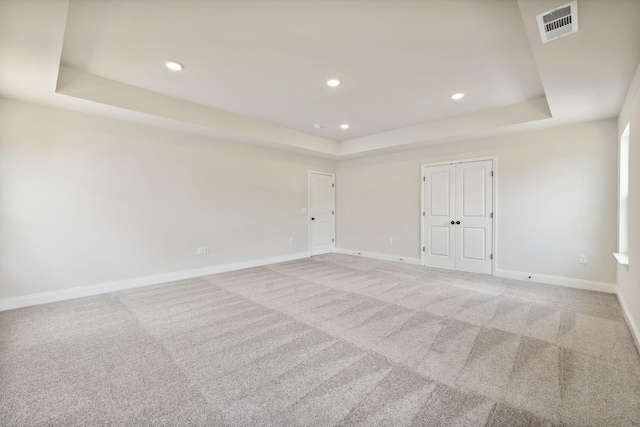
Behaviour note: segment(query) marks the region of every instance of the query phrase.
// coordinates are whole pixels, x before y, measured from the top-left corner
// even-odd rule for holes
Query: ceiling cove
[[[0,75],[0,95],[44,103],[98,115],[336,160],[418,148],[571,123],[616,117],[640,59],[640,2],[579,0],[580,31],[542,44],[536,17],[567,2],[548,0],[448,0],[340,1],[288,0],[187,2],[139,0],[26,2],[10,1],[0,3],[0,15],[19,18],[0,22],[0,59],[9,66]],[[4,58],[27,42],[35,47],[21,63],[11,64]],[[39,80],[26,69],[38,65]]]

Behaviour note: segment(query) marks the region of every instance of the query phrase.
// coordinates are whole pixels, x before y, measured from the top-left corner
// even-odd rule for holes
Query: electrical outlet
[[[206,247],[203,247],[203,254],[207,254],[209,253],[209,249],[208,246],[204,246]]]
[[[580,255],[579,259],[579,263],[582,264],[587,264],[587,255]]]
[[[197,253],[198,255],[202,255],[203,253],[203,249],[202,247],[198,247],[197,249]]]
[[[388,239],[388,244],[391,245],[393,244],[393,239],[391,238]]]
[[[301,208],[300,211],[301,214],[306,214],[307,212],[307,208]]]

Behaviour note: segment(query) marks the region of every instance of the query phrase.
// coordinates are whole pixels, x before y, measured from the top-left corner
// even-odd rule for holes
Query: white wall
[[[607,120],[440,146],[397,154],[351,160],[337,163],[337,248],[405,257],[420,258],[420,198],[421,163],[497,155],[498,159],[496,172],[497,186],[497,265],[500,269],[608,283],[615,283],[615,261],[611,254],[616,249],[617,199],[617,163],[616,120]],[[581,253],[589,257],[588,265],[578,263]],[[393,238],[393,245],[388,244],[388,238]]]
[[[308,220],[299,210],[307,205],[308,169],[333,172],[335,163],[311,158],[89,116],[0,98],[0,299],[182,270],[274,257],[308,251]],[[210,247],[210,255],[196,256],[196,247],[205,245]]]
[[[0,98],[0,299],[170,272],[301,253],[307,251],[307,217],[299,212],[307,203],[307,170],[334,171],[332,162],[79,114]],[[497,266],[501,269],[613,283],[617,269],[611,253],[616,251],[617,165],[616,120],[609,120],[435,147],[421,150],[341,162],[337,164],[337,247],[418,259],[420,255],[420,165],[424,163],[490,155],[498,155]],[[633,237],[629,243],[638,251],[638,199],[630,198]],[[632,143],[632,192],[638,193],[638,144]],[[625,290],[639,278],[619,277],[618,285]],[[197,246],[210,246],[209,256],[196,256]],[[629,292],[639,318],[640,297]],[[577,264],[580,253],[590,256],[588,265]],[[394,246],[387,245],[387,238],[394,238]]]
[[[618,121],[618,137],[622,134],[627,124],[630,124],[629,153],[629,183],[628,216],[629,220],[628,229],[629,263],[628,268],[619,264],[617,270],[617,283],[619,295],[629,323],[636,340],[639,350],[640,348],[640,66],[639,66]]]

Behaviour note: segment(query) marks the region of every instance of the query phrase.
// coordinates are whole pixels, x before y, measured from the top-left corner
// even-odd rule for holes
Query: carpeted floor
[[[182,425],[189,426],[552,426],[640,426],[640,359],[613,295],[333,254],[302,260],[0,313],[0,426]]]

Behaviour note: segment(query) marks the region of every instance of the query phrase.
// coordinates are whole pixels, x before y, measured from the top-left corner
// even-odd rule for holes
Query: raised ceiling
[[[516,1],[496,0],[465,2],[446,0],[409,2],[389,1],[358,2],[348,1],[213,1],[193,2],[137,1],[89,2],[72,3],[67,24],[62,63],[70,67],[148,90],[340,141],[467,113],[519,103],[545,95]],[[182,73],[172,73],[163,66],[164,59],[176,59],[187,66]],[[452,102],[450,94],[462,91],[467,95],[462,102]],[[333,76],[342,81],[339,87],[331,88],[324,83]],[[350,123],[349,131],[340,130],[340,123]],[[316,130],[311,126],[320,122],[326,127]]]
[[[232,140],[337,159],[457,141],[495,133],[617,116],[640,58],[640,0],[578,0],[580,32],[543,45],[540,41],[534,16],[567,2],[562,0],[294,0],[188,0],[93,0],[4,0],[0,2],[0,61],[9,65],[0,74],[0,95],[61,106],[86,112]],[[186,64],[182,72],[170,72],[162,63],[171,58]],[[332,89],[325,82],[330,78],[340,78],[342,85]],[[23,56],[23,63],[10,65],[11,54]],[[467,94],[460,102],[449,99],[457,91]],[[348,130],[339,129],[342,122],[351,125]],[[314,122],[325,126],[316,130]]]

